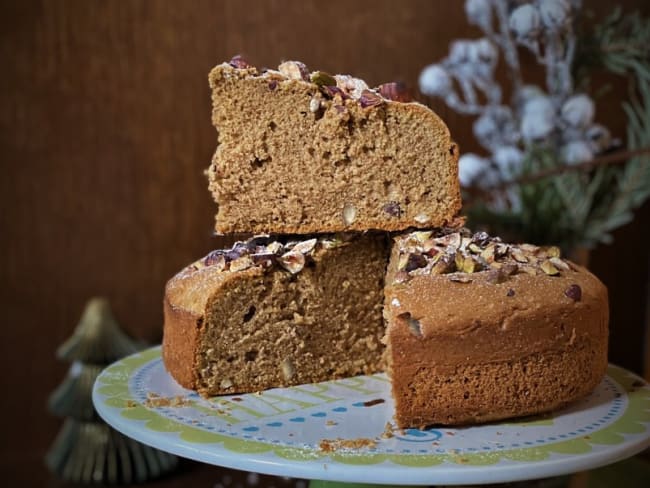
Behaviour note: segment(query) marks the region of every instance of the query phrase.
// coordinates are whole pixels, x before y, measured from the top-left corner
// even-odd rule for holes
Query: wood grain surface
[[[210,101],[206,75],[212,66],[240,52],[258,66],[273,66],[283,59],[300,59],[313,69],[353,73],[373,84],[400,79],[415,87],[420,68],[446,55],[450,39],[477,36],[479,32],[465,23],[462,2],[417,0],[309,1],[75,1],[0,1],[0,298],[3,311],[0,340],[3,391],[0,472],[4,480],[31,481],[37,485],[54,484],[41,461],[62,423],[45,410],[47,396],[64,379],[68,366],[55,359],[55,350],[72,332],[87,299],[98,294],[108,297],[121,324],[132,336],[154,343],[160,342],[162,313],[161,300],[164,282],[183,266],[220,244],[212,234],[214,209],[203,173],[216,146],[216,133],[210,124]],[[648,241],[639,237],[650,223],[650,208],[647,204],[637,215],[637,221],[616,233],[616,243],[592,253],[592,269],[609,285],[612,304],[612,361],[641,372],[648,273]],[[448,110],[442,103],[427,101],[446,120],[463,151],[472,150],[471,121]],[[605,120],[615,133],[624,135],[624,117],[619,107],[625,85],[608,94]],[[647,1],[619,1],[624,8],[641,8],[648,14]],[[588,2],[598,12],[609,12],[611,1]]]

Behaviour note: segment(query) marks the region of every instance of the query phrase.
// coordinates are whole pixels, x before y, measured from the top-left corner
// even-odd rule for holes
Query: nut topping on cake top
[[[404,103],[412,102],[413,98],[403,83],[398,82],[386,83],[371,89],[363,80],[347,75],[331,75],[323,71],[310,72],[304,63],[297,61],[286,61],[280,64],[277,70],[267,69],[259,70],[248,62],[238,55],[234,57],[226,64],[233,68],[235,72],[245,77],[252,76],[260,76],[267,77],[270,81],[269,88],[275,90],[278,81],[291,80],[299,80],[317,85],[325,98],[333,99],[338,96],[343,100],[348,99],[356,100],[363,108],[380,105],[387,100]],[[314,112],[318,111],[317,100],[309,108]]]
[[[351,238],[352,234],[342,234],[323,236],[300,241],[290,240],[284,243],[276,240],[268,235],[257,235],[245,241],[238,241],[229,249],[221,249],[212,251],[206,256],[193,263],[186,268],[186,272],[194,272],[207,267],[213,267],[219,271],[232,272],[241,271],[255,266],[268,267],[276,265],[294,274],[300,272],[311,259],[314,252],[318,249],[330,249],[346,245]]]
[[[444,274],[449,276],[450,281],[468,283],[473,281],[472,274],[479,272],[487,272],[487,282],[498,283],[507,280],[509,276],[519,273],[526,273],[531,275],[544,274],[551,276],[557,276],[572,269],[572,264],[560,257],[560,249],[555,246],[538,246],[530,244],[506,244],[498,237],[493,237],[484,232],[477,232],[473,234],[468,229],[442,229],[434,231],[417,231],[396,238],[399,254],[394,283],[406,282],[416,275]]]

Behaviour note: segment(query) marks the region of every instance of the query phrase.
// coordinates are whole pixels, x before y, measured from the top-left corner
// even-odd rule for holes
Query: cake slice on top
[[[304,234],[377,229],[390,231],[447,225],[456,215],[461,205],[457,171],[458,149],[443,121],[426,106],[410,100],[400,84],[390,83],[371,90],[364,81],[348,76],[311,72],[300,62],[290,61],[282,63],[277,70],[259,70],[238,57],[214,68],[209,76],[213,102],[213,122],[218,132],[218,146],[208,172],[209,187],[217,203],[216,230],[220,233],[255,233]]]

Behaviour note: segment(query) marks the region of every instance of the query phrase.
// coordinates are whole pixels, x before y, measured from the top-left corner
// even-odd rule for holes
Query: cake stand
[[[93,401],[98,412],[105,421],[124,434],[161,450],[205,463],[266,474],[336,482],[415,485],[496,483],[552,477],[589,469],[622,460],[650,446],[650,387],[640,378],[621,368],[610,365],[606,377],[590,396],[552,415],[464,428],[395,429],[392,423],[393,405],[387,376],[380,374],[272,390],[251,394],[225,396],[205,399],[179,386],[163,368],[159,346],[116,362],[100,373],[93,391]]]

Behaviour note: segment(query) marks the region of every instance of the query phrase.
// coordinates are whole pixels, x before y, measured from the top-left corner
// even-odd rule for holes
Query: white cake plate
[[[205,399],[181,387],[168,375],[161,361],[160,348],[156,347],[121,360],[104,370],[98,378],[93,393],[95,407],[104,420],[122,433],[143,443],[180,456],[215,465],[267,474],[337,482],[415,485],[496,483],[557,476],[601,466],[632,456],[650,445],[650,387],[638,377],[618,367],[610,366],[606,377],[590,396],[552,415],[464,428],[391,429],[393,409],[389,381],[381,374],[265,391],[255,394],[225,396]]]

